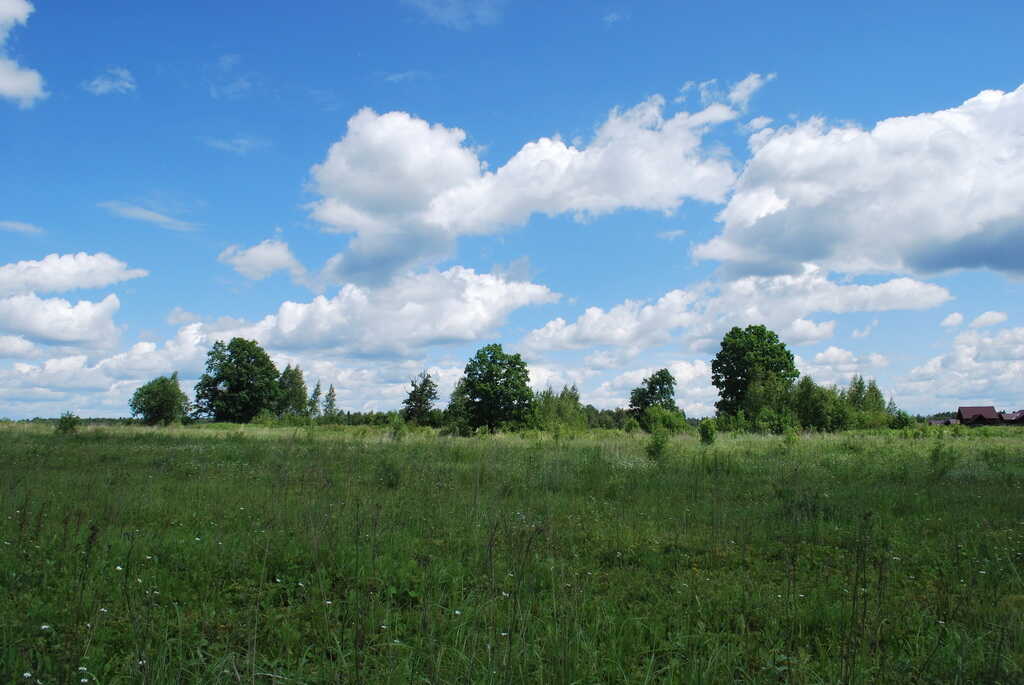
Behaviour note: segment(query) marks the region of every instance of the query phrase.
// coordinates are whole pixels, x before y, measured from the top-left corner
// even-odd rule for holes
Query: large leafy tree
[[[279,405],[279,375],[276,367],[270,357],[256,341],[236,337],[226,344],[222,341],[215,342],[208,354],[206,369],[196,386],[196,414],[222,421],[245,423],[251,421],[261,410],[275,411]]]
[[[407,397],[403,402],[402,416],[406,421],[416,424],[424,425],[429,423],[433,404],[438,398],[437,386],[428,372],[422,371],[416,379],[411,379],[411,388]]]
[[[470,359],[465,368],[465,392],[470,401],[470,420],[473,427],[485,426],[492,430],[507,424],[522,424],[528,419],[533,397],[529,384],[529,376],[526,363],[519,354],[506,354],[500,344],[491,344],[482,348]]]
[[[443,420],[446,432],[458,436],[467,436],[471,434],[473,429],[471,415],[471,402],[466,389],[466,381],[464,377],[458,380],[450,396],[449,403],[444,413]]]
[[[292,367],[289,363],[278,379],[279,391],[279,401],[277,413],[282,416],[306,416],[309,412],[309,401],[307,397],[307,389],[300,366]]]
[[[136,390],[129,403],[133,416],[139,416],[143,422],[148,425],[161,424],[166,425],[182,420],[186,415],[188,410],[188,398],[180,389],[177,372],[173,372],[169,377],[162,376],[148,382]]]
[[[685,427],[685,415],[675,404],[675,379],[669,370],[664,368],[643,379],[641,385],[631,391],[629,410],[644,430],[652,431],[658,426],[670,428],[670,432],[678,432]]]
[[[674,377],[668,369],[663,368],[648,377],[644,378],[640,386],[631,391],[629,408],[637,418],[643,415],[648,408],[656,406],[660,407],[671,412],[680,412],[675,402],[675,388],[676,382]]]
[[[712,383],[718,389],[720,398],[715,407],[720,415],[734,416],[741,409],[750,416],[756,415],[762,408],[774,408],[767,405],[782,401],[786,392],[798,375],[793,356],[774,332],[761,325],[752,325],[742,329],[734,326],[723,338],[720,350],[712,362]]]

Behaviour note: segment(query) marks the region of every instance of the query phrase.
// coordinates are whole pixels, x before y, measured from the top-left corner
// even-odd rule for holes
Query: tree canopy
[[[152,380],[137,389],[130,400],[129,405],[133,416],[138,416],[146,425],[154,425],[159,424],[166,425],[183,420],[188,412],[188,397],[180,389],[177,372],[173,372],[169,377],[162,376]]]
[[[293,367],[289,364],[281,374],[278,380],[279,389],[277,415],[282,416],[309,416],[309,400],[307,396],[307,389],[301,369],[298,365]]]
[[[719,392],[720,399],[715,406],[720,415],[735,415],[741,410],[754,417],[764,408],[772,408],[785,398],[793,382],[799,375],[795,365],[793,355],[779,339],[777,334],[762,325],[751,325],[743,329],[734,326],[723,338],[720,350],[712,362],[712,382]]]
[[[222,341],[216,341],[208,353],[206,369],[196,386],[196,414],[220,421],[244,423],[249,422],[263,410],[274,411],[279,407],[279,375],[276,367],[264,349],[255,341],[236,337],[226,344]]]
[[[679,412],[674,396],[676,382],[674,376],[664,367],[648,377],[644,378],[641,385],[631,391],[629,408],[635,415],[639,419],[649,407],[657,406],[672,412]]]
[[[428,372],[422,371],[416,379],[411,379],[411,388],[407,397],[403,402],[403,418],[410,423],[426,425],[429,421],[433,404],[438,398],[437,386]]]
[[[470,422],[473,427],[485,426],[493,430],[505,424],[522,424],[528,419],[533,397],[529,384],[529,376],[526,363],[519,354],[506,354],[500,344],[491,344],[482,348],[470,359],[465,368],[465,391],[470,403]]]

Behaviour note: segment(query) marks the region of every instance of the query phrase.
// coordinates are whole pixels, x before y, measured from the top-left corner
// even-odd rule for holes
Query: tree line
[[[319,380],[310,393],[300,366],[287,365],[281,372],[258,342],[236,337],[227,342],[217,341],[208,352],[206,368],[195,387],[194,404],[181,390],[176,373],[151,380],[136,391],[129,404],[133,414],[147,424],[199,421],[311,424],[390,425],[399,422],[440,429],[452,435],[469,435],[479,431],[534,429],[556,432],[600,428],[675,433],[693,429],[694,424],[675,403],[675,379],[668,369],[659,369],[632,390],[628,408],[600,409],[582,403],[575,385],[535,392],[529,386],[528,366],[519,354],[506,353],[500,344],[488,344],[469,359],[445,409],[437,408],[438,384],[426,370],[412,380],[400,412],[351,412],[339,409],[333,384],[324,392]],[[808,375],[799,379],[792,355],[774,332],[762,326],[749,326],[745,329],[734,328],[723,338],[721,349],[712,362],[712,382],[719,391],[716,422],[719,429],[778,433],[793,428],[833,431],[856,427],[877,427],[894,424],[907,416],[886,401],[875,382],[856,375],[846,389],[817,385]]]

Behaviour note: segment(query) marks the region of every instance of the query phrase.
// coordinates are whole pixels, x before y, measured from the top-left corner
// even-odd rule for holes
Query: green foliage
[[[322,391],[320,381],[318,380],[314,389],[309,398],[307,412],[308,416],[314,419],[320,418],[322,411],[321,407],[322,399]]]
[[[278,418],[275,413],[268,408],[262,408],[259,412],[252,420],[250,423],[261,426],[273,426],[278,425]]]
[[[899,410],[893,415],[892,415],[888,426],[893,429],[902,429],[909,428],[913,422],[909,414],[905,411]]]
[[[667,455],[670,437],[670,432],[660,425],[655,425],[653,430],[645,446],[645,451],[648,457],[655,462],[662,462]]]
[[[76,433],[82,422],[77,415],[70,411],[65,411],[58,420],[55,427],[55,433],[63,435],[70,435]]]
[[[407,432],[407,425],[399,412],[395,412],[390,415],[388,426],[389,437],[394,441],[401,441],[405,436]]]
[[[640,423],[633,417],[629,416],[623,423],[623,429],[627,434],[631,434],[636,432],[642,430]]]
[[[535,394],[532,404],[529,425],[533,429],[555,432],[565,435],[584,430],[587,426],[587,418],[579,399],[579,393],[575,385],[563,387],[559,393],[555,393],[550,387]]]
[[[755,415],[765,406],[778,407],[775,403],[798,376],[793,356],[774,332],[761,325],[751,325],[744,329],[733,327],[723,338],[720,350],[712,362],[712,383],[719,390],[720,400],[715,404],[719,415],[734,415],[743,408],[749,415]]]
[[[279,416],[308,416],[309,410],[308,390],[304,380],[304,376],[299,366],[292,367],[289,363],[282,372],[278,380],[278,401],[277,412]]]
[[[403,402],[402,414],[407,422],[419,425],[430,425],[433,404],[438,398],[437,386],[428,372],[424,371],[419,374],[418,379],[411,379],[411,388],[407,397]]]
[[[675,402],[674,394],[676,381],[668,369],[663,368],[648,377],[644,378],[641,385],[631,391],[629,407],[636,417],[641,417],[649,407],[657,406],[673,412],[680,412]]]
[[[660,430],[670,435],[679,434],[691,430],[682,413],[678,411],[673,411],[660,405],[653,405],[646,408],[640,419],[640,425],[647,431],[653,433]]]
[[[528,421],[533,395],[529,385],[529,376],[526,363],[519,354],[506,354],[500,344],[491,344],[480,349],[466,365],[464,379],[466,396],[469,400],[469,420],[472,427],[486,427],[492,431],[503,426],[522,426]]]
[[[180,389],[177,371],[166,377],[162,376],[148,382],[137,389],[130,400],[129,405],[133,416],[140,417],[143,423],[147,425],[168,425],[172,423],[181,422],[188,415],[188,397]]]
[[[278,371],[269,356],[257,342],[235,337],[227,345],[222,341],[215,342],[208,354],[206,369],[196,386],[196,414],[222,422],[245,423],[250,421],[263,409],[276,410],[279,405],[279,394]]]
[[[716,420],[712,418],[705,418],[700,421],[698,428],[701,443],[705,445],[713,445],[716,439]]]
[[[472,422],[471,409],[471,400],[468,394],[465,378],[460,378],[457,382],[450,397],[449,403],[444,413],[443,426],[443,434],[463,437],[471,435],[474,431]]]
[[[323,408],[323,418],[328,420],[329,422],[333,420],[337,417],[338,412],[336,396],[336,392],[332,383],[324,399]]]

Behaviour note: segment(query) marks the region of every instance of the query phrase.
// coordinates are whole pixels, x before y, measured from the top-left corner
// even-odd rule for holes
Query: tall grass
[[[1024,677],[1024,434],[984,430],[955,435],[898,433],[773,437],[719,435],[711,446],[691,437],[670,438],[652,461],[646,437],[608,432],[567,439],[536,433],[458,439],[417,430],[397,436],[386,428],[286,429],[227,426],[176,429],[88,428],[67,436],[28,426],[0,427],[0,682],[195,683],[222,682],[706,682],[807,683],[1020,682]]]

